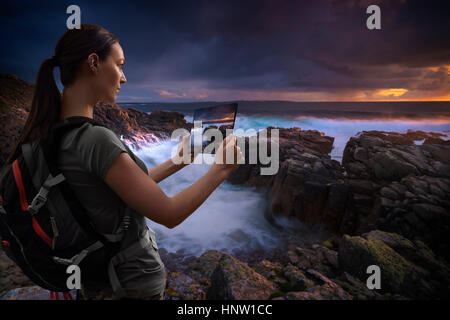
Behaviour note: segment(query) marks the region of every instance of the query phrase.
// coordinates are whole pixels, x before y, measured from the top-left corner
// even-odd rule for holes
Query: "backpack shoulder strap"
[[[36,189],[39,189],[40,185],[40,182],[38,177],[36,173],[36,164],[34,160],[32,143],[25,143],[23,144],[22,145],[22,153],[30,174],[32,178],[32,181]]]
[[[106,126],[91,118],[86,117],[82,116],[74,116],[65,119],[55,124],[51,129],[49,133],[49,139],[50,139],[49,143],[52,144],[59,145],[57,140],[63,135],[73,129],[81,127],[84,123],[89,123],[96,126],[101,126],[106,128]],[[133,153],[123,141],[119,138],[117,134],[116,135],[122,143],[130,156],[135,162],[137,161]]]
[[[78,128],[87,123],[94,125],[106,127],[104,125],[90,118],[81,116],[77,116],[73,117],[67,118],[57,123],[50,129],[49,134],[41,143],[42,149],[49,171],[53,177],[61,173],[60,169],[57,166],[56,161],[57,152],[61,137],[66,133],[73,129]],[[117,232],[122,231],[122,236],[120,237],[111,237],[111,235],[104,235],[96,231],[91,220],[87,214],[85,208],[74,194],[66,181],[63,181],[60,185],[60,189],[63,196],[66,200],[72,210],[73,216],[84,230],[93,237],[105,245],[112,245],[112,243],[118,243],[122,237],[127,228],[123,228],[123,224],[127,222],[127,217],[125,216]]]
[[[50,143],[55,142],[55,140],[65,133],[70,131],[73,129],[78,128],[86,123],[90,123],[93,125],[106,127],[104,125],[93,119],[88,117],[80,116],[73,116],[60,121],[54,124],[50,129],[47,139],[50,139]]]

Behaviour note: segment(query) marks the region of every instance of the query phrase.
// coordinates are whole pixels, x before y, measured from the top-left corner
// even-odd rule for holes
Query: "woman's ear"
[[[92,73],[93,72],[95,74],[99,73],[98,72],[99,58],[97,54],[96,53],[92,53],[88,56],[87,60],[88,66]]]

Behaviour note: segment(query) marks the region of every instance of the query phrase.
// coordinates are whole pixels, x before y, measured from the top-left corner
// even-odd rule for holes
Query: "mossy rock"
[[[7,113],[10,109],[10,107],[6,105],[2,104],[0,104],[0,114]]]
[[[284,272],[284,276],[289,282],[281,289],[284,291],[301,291],[306,290],[311,287],[314,286],[314,281],[311,280],[307,278],[307,276],[296,267],[291,265],[289,265],[285,267]]]
[[[202,286],[193,279],[186,275],[180,272],[173,272],[169,273],[167,293],[171,299],[194,300],[201,300],[205,299],[206,295],[204,291]]]
[[[325,247],[331,250],[335,249],[334,248],[334,246],[332,242],[333,241],[327,240],[320,243],[320,244]]]
[[[214,299],[236,300],[249,299],[268,299],[272,293],[276,291],[276,286],[260,274],[246,264],[240,261],[234,257],[228,254],[223,254],[218,263],[211,277],[211,286],[207,293],[207,299]]]
[[[281,291],[277,291],[273,293],[272,293],[269,298],[269,300],[280,297],[283,297],[285,294],[285,292]]]
[[[417,269],[409,262],[399,254],[380,240],[375,239],[367,240],[359,236],[353,237],[344,234],[339,247],[339,260],[341,268],[365,283],[370,274],[367,274],[367,268],[371,265],[375,265],[379,267],[381,271],[381,292],[403,293],[406,290],[410,292],[411,284],[407,282],[414,278],[419,278]]]
[[[422,241],[415,241],[413,242],[398,234],[386,232],[378,230],[375,230],[368,233],[361,235],[366,239],[370,241],[377,240],[384,242],[384,243],[406,259],[424,268],[434,270],[444,269],[447,267],[438,261],[430,248],[425,245]]]
[[[366,284],[362,282],[358,279],[352,276],[346,272],[344,272],[339,279],[335,279],[336,284],[340,285],[345,291],[352,295],[355,300],[372,300],[380,298],[380,294],[375,290],[371,290],[367,288]]]
[[[184,271],[186,274],[200,282],[202,278],[210,279],[211,276],[216,267],[218,262],[222,256],[222,252],[215,250],[209,250],[204,252],[201,256],[194,261],[188,264]]]

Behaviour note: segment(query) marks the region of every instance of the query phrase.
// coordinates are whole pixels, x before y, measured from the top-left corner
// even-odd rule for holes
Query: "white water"
[[[322,235],[311,230],[307,232],[300,222],[293,219],[277,219],[277,227],[270,224],[264,217],[264,213],[266,202],[264,195],[253,188],[232,185],[225,182],[218,187],[198,209],[181,224],[174,229],[170,229],[149,220],[148,224],[156,233],[158,245],[170,252],[182,251],[187,254],[199,255],[209,249],[215,249],[230,252],[247,249],[264,248],[270,249],[280,245],[282,241],[290,237],[301,237],[304,241],[319,239]],[[158,184],[168,196],[174,196],[195,182],[209,170],[210,165],[202,164],[191,164]],[[135,153],[143,160],[149,168],[170,159],[172,148],[177,144],[171,141],[167,141],[156,146],[145,147]]]
[[[398,120],[394,121],[378,120],[358,120],[309,118],[301,117],[296,118],[270,117],[241,117],[236,118],[235,128],[241,128],[245,130],[252,127],[256,130],[264,129],[270,126],[286,128],[299,127],[303,130],[317,130],[335,138],[334,142],[333,149],[330,155],[335,160],[341,161],[343,152],[346,144],[350,137],[354,136],[359,132],[372,130],[389,131],[405,133],[409,130],[418,130],[443,133],[449,137],[450,129],[450,123],[435,123],[423,121],[404,121]]]
[[[199,255],[209,249],[214,249],[231,252],[241,249],[262,248],[273,248],[282,244],[285,239],[294,237],[307,241],[316,241],[323,239],[324,235],[303,225],[295,219],[277,219],[278,228],[270,224],[264,217],[266,202],[264,194],[254,189],[240,186],[233,186],[224,181],[196,211],[181,224],[172,230],[148,220],[149,226],[155,230],[159,246],[170,252],[183,252],[187,254]],[[379,130],[405,132],[409,129],[448,133],[450,129],[450,123],[437,124],[422,122],[351,120],[339,120],[308,118],[293,119],[270,117],[237,117],[235,127],[246,130],[250,128],[257,130],[270,126],[283,127],[299,127],[305,130],[315,129],[335,138],[334,148],[331,154],[332,158],[340,161],[345,144],[349,138],[364,130]],[[193,183],[206,173],[210,166],[205,164],[191,164],[160,183],[160,187],[170,196],[175,195]],[[158,145],[144,147],[136,153],[146,164],[149,168],[164,162],[170,158],[172,149],[177,142],[165,141]],[[187,121],[193,121],[187,117]]]

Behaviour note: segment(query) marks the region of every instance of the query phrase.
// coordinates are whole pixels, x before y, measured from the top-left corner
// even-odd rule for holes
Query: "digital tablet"
[[[211,143],[214,142],[214,139],[210,140],[207,139],[204,134],[208,129],[219,129],[223,134],[222,138],[225,139],[226,135],[226,129],[234,129],[235,118],[236,118],[238,103],[232,103],[230,104],[223,104],[215,106],[197,109],[194,112],[193,122],[195,127],[196,120],[201,122],[201,127],[197,128],[194,127],[191,131],[191,151],[194,152],[197,143],[202,144],[201,151],[203,152],[204,148]],[[197,135],[201,135],[196,140]]]

